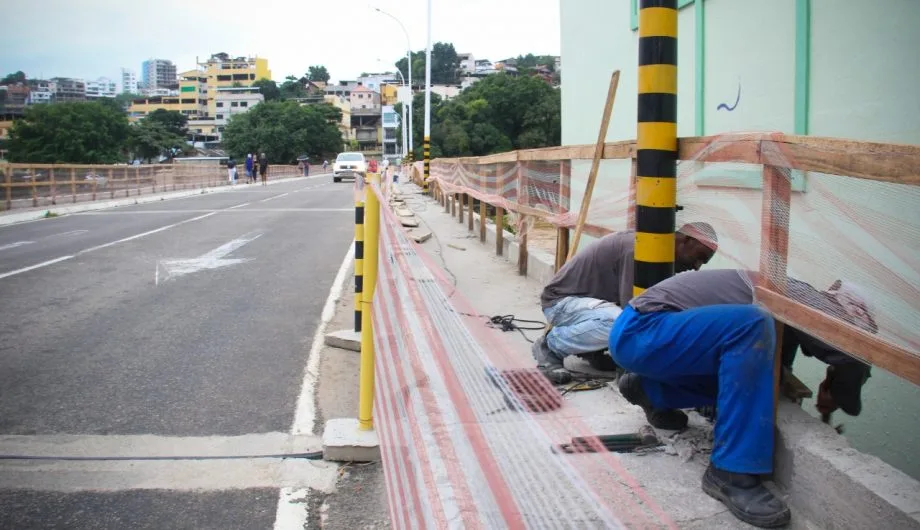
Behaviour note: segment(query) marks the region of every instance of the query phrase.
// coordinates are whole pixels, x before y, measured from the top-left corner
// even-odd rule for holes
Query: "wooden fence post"
[[[763,192],[759,286],[781,295],[786,295],[791,189],[790,172],[774,166],[763,165]],[[778,401],[780,393],[780,380],[782,369],[782,348],[784,324],[776,319],[776,340],[774,364],[774,419],[778,410]]]
[[[626,225],[628,230],[635,230],[636,226],[636,202],[637,170],[637,161],[634,155],[631,159],[631,168],[628,192],[627,225]]]
[[[457,210],[458,210],[458,221],[461,225],[463,223],[464,211],[464,200],[467,194],[458,194],[457,199],[458,197],[458,206]]]
[[[38,207],[37,188],[37,177],[34,168],[29,168],[29,172],[31,176],[32,187],[33,195],[33,207]]]
[[[108,182],[110,185],[110,198],[114,200],[115,192],[115,185],[113,175],[114,173],[112,168],[108,168],[107,174],[108,176]]]
[[[557,228],[557,243],[555,253],[555,271],[559,271],[564,265],[568,256],[570,243],[569,238],[570,232],[568,227],[561,226]],[[559,196],[560,214],[565,213],[569,211],[570,176],[565,173],[565,161],[560,161],[559,168]]]
[[[140,174],[140,168],[136,166],[135,167],[135,173],[136,195],[138,195],[138,197],[141,193],[140,184],[139,172]]]
[[[468,216],[468,230],[471,231],[474,229],[473,209],[474,205],[474,198],[472,194],[467,194],[467,202],[468,210],[467,208]]]
[[[9,210],[12,208],[12,168],[10,165],[6,165],[5,173],[6,199],[6,209]]]
[[[50,175],[50,188],[51,204],[56,206],[56,180],[55,171],[53,167],[49,169]]]
[[[76,204],[76,169],[72,167],[70,170],[70,180],[72,196],[72,202]]]
[[[527,217],[522,214],[520,216],[520,225],[518,243],[519,250],[518,261],[518,269],[519,275],[526,276],[527,272],[528,259],[527,238],[528,234],[527,221]],[[516,163],[516,187],[517,191],[516,195],[517,199],[516,201],[518,205],[529,206],[529,202],[525,196],[526,188],[524,181],[524,172],[523,165],[519,159]],[[520,153],[517,153],[518,158]]]

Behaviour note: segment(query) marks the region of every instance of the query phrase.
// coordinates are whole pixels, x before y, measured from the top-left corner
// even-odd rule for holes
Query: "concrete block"
[[[420,226],[418,219],[414,217],[400,217],[400,221],[403,227],[415,228]]]
[[[358,420],[354,418],[340,418],[327,421],[323,433],[323,448],[324,460],[331,461],[358,462],[375,462],[380,460],[379,438],[375,430],[363,431],[358,428]]]
[[[409,237],[413,239],[417,243],[423,243],[431,239],[432,235],[431,231],[423,230],[414,230],[409,233]]]
[[[356,332],[352,329],[348,329],[327,333],[324,339],[324,343],[328,346],[359,352],[360,352],[360,333]]]
[[[396,215],[402,217],[414,217],[414,212],[411,210],[406,208],[396,207],[395,210]]]

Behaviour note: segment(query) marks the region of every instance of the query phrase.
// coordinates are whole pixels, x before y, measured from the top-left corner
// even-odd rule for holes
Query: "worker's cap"
[[[873,316],[874,310],[871,304],[866,290],[860,285],[850,282],[842,280],[837,280],[824,292],[838,302],[847,316],[853,319],[864,327],[875,333],[878,329]]]
[[[693,222],[682,225],[678,230],[678,232],[699,242],[714,252],[718,250],[718,239],[715,229],[709,223],[703,222]]]

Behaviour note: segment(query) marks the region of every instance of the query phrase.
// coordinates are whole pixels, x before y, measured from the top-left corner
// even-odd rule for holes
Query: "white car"
[[[363,153],[357,152],[345,152],[338,155],[333,165],[333,182],[339,182],[344,178],[355,178],[359,175],[363,177],[366,173],[367,169],[367,163]]]

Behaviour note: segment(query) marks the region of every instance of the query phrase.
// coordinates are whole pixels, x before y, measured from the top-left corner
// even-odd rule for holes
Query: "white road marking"
[[[270,201],[274,199],[283,197],[287,196],[291,193],[290,192],[286,192],[288,193],[285,193],[274,196],[264,199],[263,199],[258,202],[265,202]]]
[[[46,239],[54,237],[58,237],[78,235],[89,232],[87,230],[72,230],[74,231],[62,232],[64,233],[54,234],[41,239]]]
[[[274,530],[299,530],[307,527],[308,513],[308,507],[307,498],[309,493],[307,489],[285,487],[280,489],[278,507],[277,505],[276,518],[273,527]]]
[[[51,265],[67,260],[71,259],[75,257],[74,255],[70,255],[61,257],[23,268],[1,274],[0,275],[0,279],[12,276],[33,270]]]
[[[248,213],[259,212],[263,213],[268,212],[303,212],[308,213],[313,212],[320,213],[346,211],[354,211],[353,207],[333,208],[317,208],[301,207],[279,208],[251,208],[243,210],[235,209],[243,205],[222,209],[164,210],[124,211],[102,211],[82,213],[77,215],[95,216],[116,215],[155,214],[177,214],[200,213]]]
[[[78,252],[74,255],[70,255],[61,257],[27,267],[0,274],[1,279],[58,263],[88,253],[115,245],[121,243],[137,239],[173,228],[177,226],[206,218],[215,214],[217,212],[212,212],[207,214],[199,216],[152,230],[86,249]]]
[[[244,203],[228,208],[228,210],[236,209],[239,208],[244,207],[250,204],[250,202],[245,202],[247,203]]]
[[[168,225],[152,230],[124,238],[111,242],[89,248],[81,251],[76,254],[80,255],[91,252],[112,246],[121,243],[130,241],[148,236],[157,233],[188,223],[200,220],[216,214],[216,212],[212,212],[206,214]]]
[[[225,257],[248,243],[257,239],[263,234],[257,234],[253,236],[244,236],[233,240],[197,258],[163,260],[158,263],[162,266],[166,276],[163,281],[204,270],[211,270],[234,265],[251,261],[251,258],[229,258]],[[155,276],[155,283],[158,284],[158,266]]]
[[[0,246],[0,251],[20,247],[18,246],[23,246],[35,243],[32,241],[18,241],[20,242],[16,242]]]
[[[353,259],[355,244],[353,240],[335,277],[321,314],[320,321],[316,328],[309,353],[300,394],[297,403],[291,434],[297,436],[301,434],[312,435],[316,416],[314,396],[315,385],[319,374],[320,350],[323,344],[326,327],[333,317],[336,303],[340,297]],[[308,516],[307,490],[302,488],[283,488],[280,490],[274,530],[291,530],[305,528]]]

